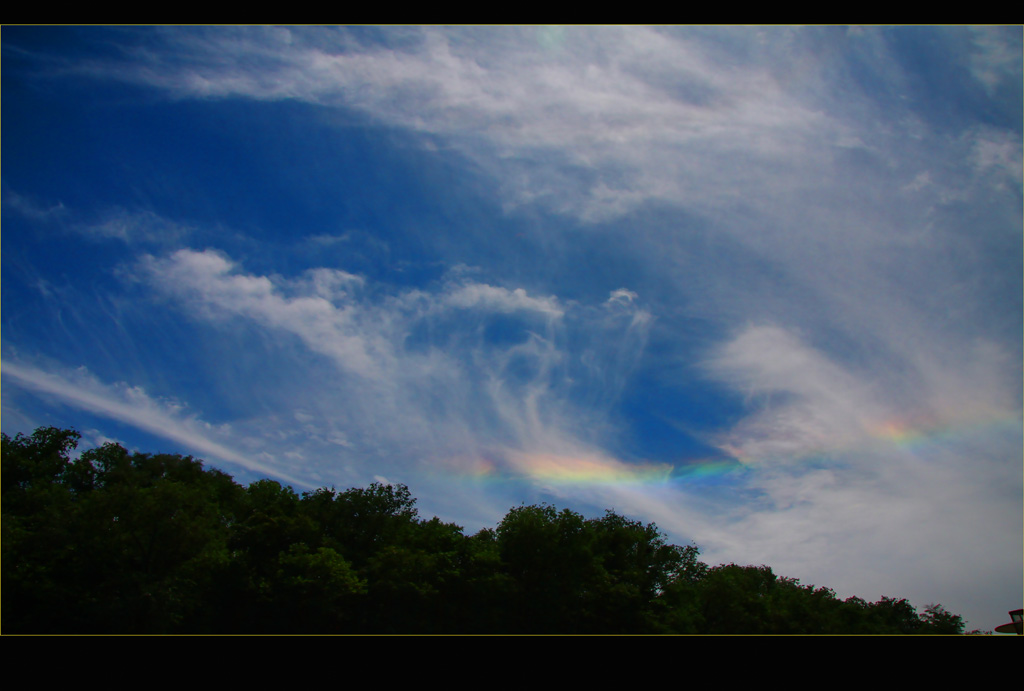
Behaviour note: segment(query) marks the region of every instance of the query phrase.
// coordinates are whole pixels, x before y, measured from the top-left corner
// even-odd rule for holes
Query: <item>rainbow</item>
[[[724,479],[755,470],[772,457],[746,451],[741,444],[721,444],[722,456],[666,462],[625,462],[597,451],[561,453],[502,449],[486,455],[455,457],[433,465],[434,471],[467,478],[496,482],[536,482],[567,486],[571,485],[660,486],[672,484],[689,484],[714,479]],[[851,452],[900,449],[918,453],[933,445],[953,443],[972,434],[1022,433],[1022,418],[1016,413],[958,426],[938,422],[934,419],[902,417],[864,426],[861,434],[847,436],[830,444],[809,444],[803,449],[788,449],[784,459],[791,462],[835,462]]]
[[[710,459],[678,465],[667,463],[627,463],[599,453],[567,454],[506,450],[493,456],[500,457],[501,461],[482,456],[451,459],[442,464],[445,472],[479,480],[502,481],[529,481],[560,485],[613,485],[617,486],[640,485],[645,486],[669,484],[676,481],[715,477],[736,471],[740,467],[735,460],[727,458]]]

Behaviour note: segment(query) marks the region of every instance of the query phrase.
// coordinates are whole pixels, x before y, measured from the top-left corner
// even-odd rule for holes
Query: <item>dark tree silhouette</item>
[[[699,561],[699,549],[669,544],[657,527],[609,512],[597,519],[545,504],[513,507],[497,527],[467,537],[458,525],[420,518],[408,486],[378,484],[341,491],[323,488],[301,495],[273,480],[260,480],[242,488],[229,476],[187,456],[133,453],[111,443],[70,458],[81,436],[74,431],[42,427],[29,436],[2,437],[3,633],[200,633],[204,632],[555,633],[963,633],[963,619],[938,605],[929,605],[922,616],[904,599],[886,598],[872,604],[854,597],[841,602],[832,591],[778,576],[767,566],[725,565],[711,568]]]

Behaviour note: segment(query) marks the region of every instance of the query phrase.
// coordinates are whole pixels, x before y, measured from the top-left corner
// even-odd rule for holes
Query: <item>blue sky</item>
[[[302,489],[408,483],[422,511],[477,531],[520,503],[549,502],[593,516],[608,508],[658,524],[676,543],[698,543],[707,562],[767,563],[779,573],[867,599],[907,596],[918,608],[935,601],[989,630],[1020,604],[1022,581],[1022,33],[1020,27],[850,28],[837,27],[98,28],[4,26],[2,32],[2,428],[10,436],[43,425],[74,426],[89,445],[115,440],[132,449],[192,454],[246,482],[269,475]]]

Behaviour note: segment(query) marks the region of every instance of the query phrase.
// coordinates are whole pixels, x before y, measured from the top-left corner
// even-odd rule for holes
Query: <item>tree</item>
[[[84,453],[72,463],[69,456],[79,438],[78,432],[44,427],[29,437],[3,438],[4,497],[3,506],[3,539],[4,625],[7,629],[30,632],[168,632],[193,625],[207,597],[206,590],[227,561],[226,544],[232,500],[242,490],[220,471],[205,471],[200,462],[186,456],[131,454],[113,443]]]
[[[925,609],[919,633],[934,634],[959,635],[963,633],[965,625],[962,617],[951,613],[938,604],[928,604]]]
[[[75,431],[48,427],[36,429],[29,437],[19,433],[13,440],[6,434],[2,434],[2,470],[0,474],[0,489],[6,512],[13,515],[27,515],[39,508],[38,501],[47,501],[49,493],[56,487],[63,489],[62,482],[70,464],[70,454],[77,446],[81,434]],[[37,502],[32,501],[37,494]]]
[[[597,519],[545,504],[514,507],[496,527],[466,538],[460,525],[420,519],[408,486],[378,484],[341,491],[323,488],[301,495],[273,480],[259,480],[242,489],[229,476],[185,455],[132,453],[112,443],[70,458],[80,436],[74,431],[43,427],[28,436],[2,437],[4,632],[73,633],[330,632],[731,633],[963,633],[963,620],[938,605],[929,605],[921,616],[906,600],[887,597],[870,604],[856,597],[840,602],[832,591],[776,575],[769,566],[704,565],[695,546],[670,545],[658,528],[608,511]]]

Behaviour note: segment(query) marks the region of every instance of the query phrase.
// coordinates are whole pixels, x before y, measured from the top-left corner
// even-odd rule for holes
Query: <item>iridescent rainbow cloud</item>
[[[513,471],[538,480],[560,484],[660,484],[668,481],[672,472],[672,466],[668,464],[628,464],[606,456],[596,454],[578,455],[563,455],[548,453],[532,453],[511,451],[505,454]]]
[[[955,422],[936,415],[913,415],[895,416],[879,421],[863,423],[857,431],[851,431],[830,439],[809,441],[805,444],[787,443],[782,445],[784,450],[774,454],[768,452],[756,444],[722,444],[720,448],[728,455],[745,464],[755,465],[767,460],[807,461],[828,459],[859,451],[875,452],[896,449],[918,454],[933,446],[949,444],[977,435],[1020,433],[1022,422],[1020,411],[988,411],[984,414],[958,415]]]
[[[723,456],[679,461],[675,463],[628,463],[600,453],[591,451],[563,453],[523,451],[505,449],[495,451],[488,456],[475,456],[449,459],[445,465],[449,473],[465,477],[499,481],[523,480],[562,485],[662,485],[720,478],[750,471],[769,458],[762,449],[751,453],[749,449],[722,444]],[[957,428],[933,419],[893,418],[880,423],[863,426],[861,434],[845,435],[830,442],[808,444],[803,448],[790,446],[778,456],[794,462],[827,461],[850,451],[895,448],[917,450],[930,444],[948,442],[960,434],[1020,430],[1022,421],[1018,415],[1004,415]]]
[[[524,479],[562,485],[663,485],[676,480],[706,477],[722,474],[737,469],[737,463],[730,459],[708,459],[678,467],[668,463],[627,463],[599,453],[582,453],[566,454],[505,450],[493,455],[503,460],[499,462],[485,457],[453,459],[447,464],[452,472],[465,476],[498,480]]]

